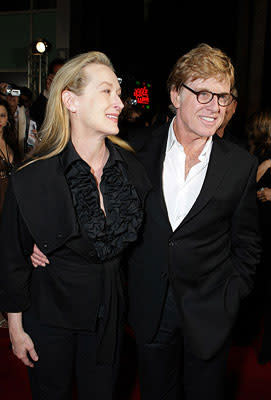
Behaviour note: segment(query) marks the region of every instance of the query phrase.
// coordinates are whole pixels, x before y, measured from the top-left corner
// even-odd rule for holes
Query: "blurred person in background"
[[[260,267],[258,268],[257,275],[256,287],[258,295],[258,314],[264,317],[264,331],[262,344],[259,355],[259,360],[261,364],[271,360],[271,314],[270,310],[271,300],[271,256],[270,245],[271,223],[271,109],[254,112],[249,118],[247,124],[247,130],[250,148],[250,152],[257,156],[259,163],[257,174],[257,193],[263,249],[262,257]]]
[[[28,111],[24,106],[20,104],[20,100],[21,90],[19,86],[3,82],[0,85],[0,97],[8,102],[12,114],[15,121],[15,125],[18,135],[18,143],[20,154],[22,160],[28,152],[35,146],[37,138],[37,127],[36,122],[31,119]]]
[[[0,216],[2,211],[4,199],[9,177],[11,173],[11,171],[15,164],[18,164],[20,160],[17,138],[17,131],[16,131],[14,119],[7,101],[0,99]]]
[[[65,60],[61,58],[55,58],[49,65],[48,70],[48,74],[46,80],[46,86],[43,92],[39,94],[36,100],[34,100],[30,108],[30,116],[37,124],[37,130],[40,130],[45,117],[46,107],[48,99],[50,92],[52,81],[57,72],[64,64]]]
[[[13,116],[10,110],[9,103],[8,105],[7,101],[0,98],[0,222],[4,200],[8,183],[9,178],[12,170],[16,164],[20,163],[20,155],[18,146],[17,133]],[[0,327],[7,327],[7,323],[6,314],[0,313]]]

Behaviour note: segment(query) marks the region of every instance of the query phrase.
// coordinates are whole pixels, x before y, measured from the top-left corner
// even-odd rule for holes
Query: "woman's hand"
[[[30,256],[32,264],[35,267],[41,266],[45,267],[47,263],[48,264],[49,264],[49,260],[48,259],[40,250],[37,246],[38,245],[34,244],[33,251],[32,255]]]
[[[35,364],[31,360],[38,361],[38,356],[34,347],[33,341],[30,337],[24,330],[22,326],[22,318],[21,313],[8,313],[8,319],[10,339],[12,344],[12,348],[14,355],[18,358],[27,366],[33,368]],[[31,359],[30,361],[29,355]]]
[[[271,201],[271,189],[267,188],[263,188],[258,191],[257,192],[257,198],[262,202]]]

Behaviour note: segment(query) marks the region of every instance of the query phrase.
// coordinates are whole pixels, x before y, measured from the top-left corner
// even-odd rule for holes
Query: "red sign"
[[[145,86],[143,87],[135,88],[133,94],[136,99],[138,104],[144,104],[148,105],[150,103],[149,92],[148,88]]]

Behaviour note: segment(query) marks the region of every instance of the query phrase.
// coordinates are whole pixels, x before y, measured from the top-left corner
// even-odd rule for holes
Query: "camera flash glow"
[[[36,48],[39,53],[44,53],[46,49],[46,47],[44,43],[42,42],[37,42],[36,47]]]

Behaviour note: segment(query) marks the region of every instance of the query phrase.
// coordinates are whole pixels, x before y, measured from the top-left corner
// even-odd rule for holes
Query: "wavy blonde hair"
[[[38,160],[47,159],[52,157],[62,152],[66,146],[70,139],[70,121],[69,112],[62,102],[62,91],[68,90],[78,95],[82,94],[83,90],[88,83],[88,79],[83,68],[90,64],[100,64],[108,66],[111,70],[115,72],[112,63],[104,53],[96,51],[81,54],[73,58],[67,62],[59,69],[54,78],[51,85],[50,92],[46,109],[45,119],[40,131],[40,140],[35,147],[34,151],[30,154],[31,160],[25,163],[23,167]],[[132,147],[127,143],[118,137],[109,135],[108,138],[119,146],[128,150],[133,151]]]
[[[229,57],[220,49],[209,46],[208,44],[202,43],[178,59],[173,68],[168,78],[167,85],[169,92],[173,89],[179,91],[183,83],[187,82],[188,80],[205,79],[214,77],[222,81],[229,78],[231,89],[234,87],[235,80],[234,75],[234,68]]]

